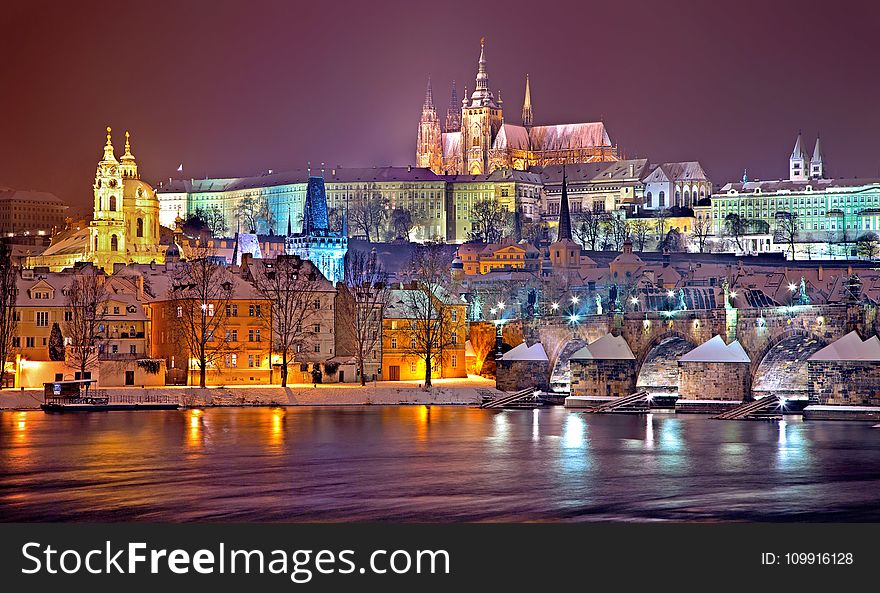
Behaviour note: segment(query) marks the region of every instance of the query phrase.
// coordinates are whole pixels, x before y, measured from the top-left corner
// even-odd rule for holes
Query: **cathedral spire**
[[[428,110],[429,109],[433,110],[434,108],[433,98],[432,85],[430,75],[428,79],[425,97],[425,101],[422,109]]]
[[[525,91],[525,95],[522,112],[522,123],[524,127],[529,128],[533,125],[532,105],[531,104],[530,89],[529,74],[526,75]]]
[[[557,241],[569,240],[573,240],[572,235],[567,189],[567,180],[565,168],[565,163],[562,166],[562,175],[563,173],[558,228],[558,236]]]
[[[452,82],[452,89],[450,102],[446,117],[446,132],[456,132],[460,131],[461,125],[461,104],[460,106],[454,79]]]
[[[471,105],[475,107],[478,106],[497,106],[489,88],[489,78],[486,66],[486,62],[484,50],[485,42],[484,36],[481,40],[481,48],[477,74],[475,90],[471,97],[472,101]]]

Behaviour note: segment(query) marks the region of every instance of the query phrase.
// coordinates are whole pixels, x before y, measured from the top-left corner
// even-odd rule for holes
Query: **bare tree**
[[[656,215],[655,231],[658,239],[658,250],[669,229],[669,219],[671,216],[670,210],[666,208],[661,208],[657,210]]]
[[[367,380],[365,366],[372,353],[381,347],[383,318],[390,300],[390,292],[387,275],[375,254],[361,251],[348,251],[346,259],[344,284],[339,286],[339,297],[337,301],[337,338],[341,343],[337,347],[337,353],[342,349],[350,349],[358,367],[361,386],[365,385]]]
[[[410,234],[414,226],[413,216],[409,209],[398,207],[393,210],[391,214],[391,229],[396,238],[398,237],[404,239],[408,242],[410,239]]]
[[[78,372],[80,377],[84,378],[91,367],[98,362],[101,346],[106,339],[107,304],[109,297],[105,284],[106,277],[91,267],[81,271],[74,275],[71,282],[67,287],[66,306],[70,314],[65,323],[64,332],[69,340],[67,362],[69,366]]]
[[[402,299],[409,323],[405,330],[404,345],[403,349],[407,357],[419,359],[424,362],[425,374],[425,386],[431,386],[433,368],[441,363],[444,351],[457,343],[460,334],[463,340],[465,324],[463,307],[457,305],[452,288],[449,271],[449,260],[438,246],[430,246],[418,251],[411,263],[409,273],[409,289],[405,290]]]
[[[179,264],[172,273],[171,299],[170,303],[173,334],[179,345],[187,350],[187,358],[195,361],[200,373],[199,386],[205,388],[207,368],[214,365],[229,351],[229,345],[220,331],[225,325],[228,305],[232,299],[233,289],[233,279],[222,264],[203,250],[196,258]]]
[[[711,219],[707,217],[696,217],[693,224],[692,235],[696,242],[698,250],[701,253],[705,252],[707,244],[708,238],[712,233],[712,224]]]
[[[379,240],[380,229],[387,216],[388,200],[380,195],[373,187],[358,190],[348,209],[348,223],[360,233],[364,235],[367,241]]]
[[[11,362],[14,354],[13,339],[17,335],[18,315],[16,307],[17,286],[16,288],[17,271],[12,261],[9,247],[5,244],[0,244],[0,389],[5,384],[7,363]]]
[[[275,224],[274,218],[266,200],[260,200],[251,196],[247,196],[240,200],[235,210],[236,217],[239,222],[239,230],[246,233],[256,233],[262,231],[271,232]]]
[[[500,243],[502,239],[510,233],[512,220],[511,213],[496,201],[492,199],[482,199],[475,202],[471,207],[469,211],[471,226],[469,237],[471,241],[490,243]]]
[[[312,333],[303,330],[318,310],[311,306],[314,299],[315,288],[319,279],[319,273],[313,264],[296,256],[280,256],[273,261],[267,260],[260,266],[254,264],[251,268],[251,277],[258,293],[266,300],[270,315],[262,315],[263,323],[271,331],[273,343],[273,352],[281,355],[281,386],[286,387],[289,374],[289,365],[294,362],[296,352],[304,351],[305,347],[311,342]]]
[[[188,224],[200,224],[209,229],[212,235],[217,236],[222,236],[228,231],[228,227],[225,217],[220,209],[216,206],[211,206],[207,207],[197,207],[188,220]]]
[[[872,260],[876,258],[880,255],[880,236],[876,233],[872,232],[868,232],[859,237],[856,242],[857,254],[861,257]]]
[[[741,251],[743,250],[742,237],[746,234],[747,228],[747,221],[737,213],[730,213],[725,218],[724,223],[725,233],[735,241],[737,248]]]
[[[572,230],[574,238],[586,249],[595,251],[600,238],[602,234],[602,219],[599,214],[590,210],[582,210],[572,214],[573,222]]]
[[[792,259],[795,260],[795,245],[798,235],[798,230],[797,215],[794,213],[778,213],[776,220],[776,240],[787,245]]]
[[[622,250],[622,246],[628,235],[629,229],[627,223],[624,219],[613,214],[606,216],[603,220],[604,233],[606,238],[606,244],[613,250],[618,251]]]
[[[637,246],[637,250],[641,252],[645,250],[651,231],[651,226],[648,220],[643,218],[639,218],[631,221],[630,224],[631,232]]]

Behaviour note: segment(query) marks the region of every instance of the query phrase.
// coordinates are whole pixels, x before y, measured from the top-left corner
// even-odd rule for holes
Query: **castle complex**
[[[469,97],[466,89],[459,109],[456,89],[453,84],[452,97],[445,121],[445,132],[441,132],[440,122],[433,100],[432,86],[429,80],[418,129],[416,160],[417,166],[427,168],[439,174],[465,174],[476,175],[490,173],[498,169],[509,168],[524,171],[531,167],[567,163],[588,163],[618,160],[617,146],[613,145],[603,123],[599,122],[534,126],[529,80],[526,76],[525,96],[521,117],[521,125],[505,123],[500,92],[497,98],[490,88],[485,53],[484,40],[482,40],[474,91]]]

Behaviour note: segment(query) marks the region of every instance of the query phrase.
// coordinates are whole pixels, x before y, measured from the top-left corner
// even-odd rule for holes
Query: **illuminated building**
[[[413,310],[414,299],[424,298],[424,291],[403,286],[390,291],[389,303],[386,309],[383,321],[381,379],[391,381],[405,380],[416,381],[425,381],[425,360],[415,352],[416,343],[412,342],[413,326],[419,323],[411,321],[417,317]],[[453,344],[441,352],[432,363],[432,378],[466,377],[465,347],[467,326],[466,321],[467,304],[457,300],[453,296],[438,288],[433,298],[445,299],[449,306],[448,329]]]
[[[344,261],[348,246],[348,241],[344,218],[341,232],[330,230],[327,202],[323,177],[309,177],[305,203],[303,209],[301,231],[294,234],[292,228],[291,213],[288,219],[288,232],[285,247],[287,254],[298,256],[313,263],[323,275],[333,285],[344,280]]]
[[[4,236],[23,235],[49,235],[56,229],[63,227],[68,208],[65,203],[53,194],[46,192],[27,190],[18,190],[0,186],[0,235]]]
[[[437,173],[458,174],[485,174],[501,168],[509,168],[524,171],[530,167],[566,163],[581,163],[618,160],[617,147],[613,145],[603,123],[599,122],[538,126],[533,125],[533,112],[529,80],[526,76],[525,96],[522,112],[522,126],[504,122],[503,103],[499,93],[497,97],[490,87],[484,44],[482,39],[474,91],[469,97],[466,88],[461,106],[450,105],[446,120],[446,131],[441,133],[430,81],[427,90],[418,127],[416,161],[419,166],[429,168]],[[457,95],[453,89],[453,101],[457,101]],[[454,114],[460,110],[460,118]]]
[[[825,178],[826,168],[823,151],[817,138],[812,159],[806,157],[800,133],[789,161],[789,180],[751,181],[745,173],[741,182],[728,183],[713,195],[711,201],[711,213],[714,235],[720,239],[730,235],[725,222],[733,214],[747,222],[746,236],[741,240],[742,249],[733,244],[732,249],[746,253],[788,251],[790,247],[782,229],[790,225],[796,236],[795,246],[798,257],[838,257],[855,255],[855,241],[869,233],[880,233],[880,179],[864,178]]]
[[[94,198],[93,218],[88,227],[58,236],[42,254],[28,259],[28,267],[46,266],[52,271],[59,271],[81,262],[89,262],[111,274],[116,264],[163,262],[166,248],[159,243],[159,202],[152,187],[140,179],[137,163],[133,155],[127,131],[124,154],[116,160],[109,127],[103,156],[98,164],[93,188]]]

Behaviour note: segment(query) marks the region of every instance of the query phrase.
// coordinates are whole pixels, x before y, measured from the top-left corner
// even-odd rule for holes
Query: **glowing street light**
[[[638,305],[639,303],[639,299],[636,297],[631,297],[631,303],[634,305]]]
[[[789,283],[788,286],[788,287],[791,292],[795,292],[797,289],[797,285],[793,283]]]
[[[674,296],[674,291],[672,290],[668,290],[667,293],[667,297],[669,298],[673,298]]]
[[[571,323],[574,323],[578,322],[579,318],[580,318],[578,314],[572,314],[569,318],[569,319]]]
[[[576,305],[579,303],[579,298],[576,296],[572,296],[571,298],[571,302]]]
[[[498,302],[497,307],[499,310],[503,310],[505,308],[505,304],[503,301],[499,301],[501,302]]]
[[[559,308],[559,303],[555,302],[554,301],[551,305],[551,309],[556,312]]]
[[[494,315],[497,313],[497,309],[493,307],[493,308],[490,309],[490,313]]]

